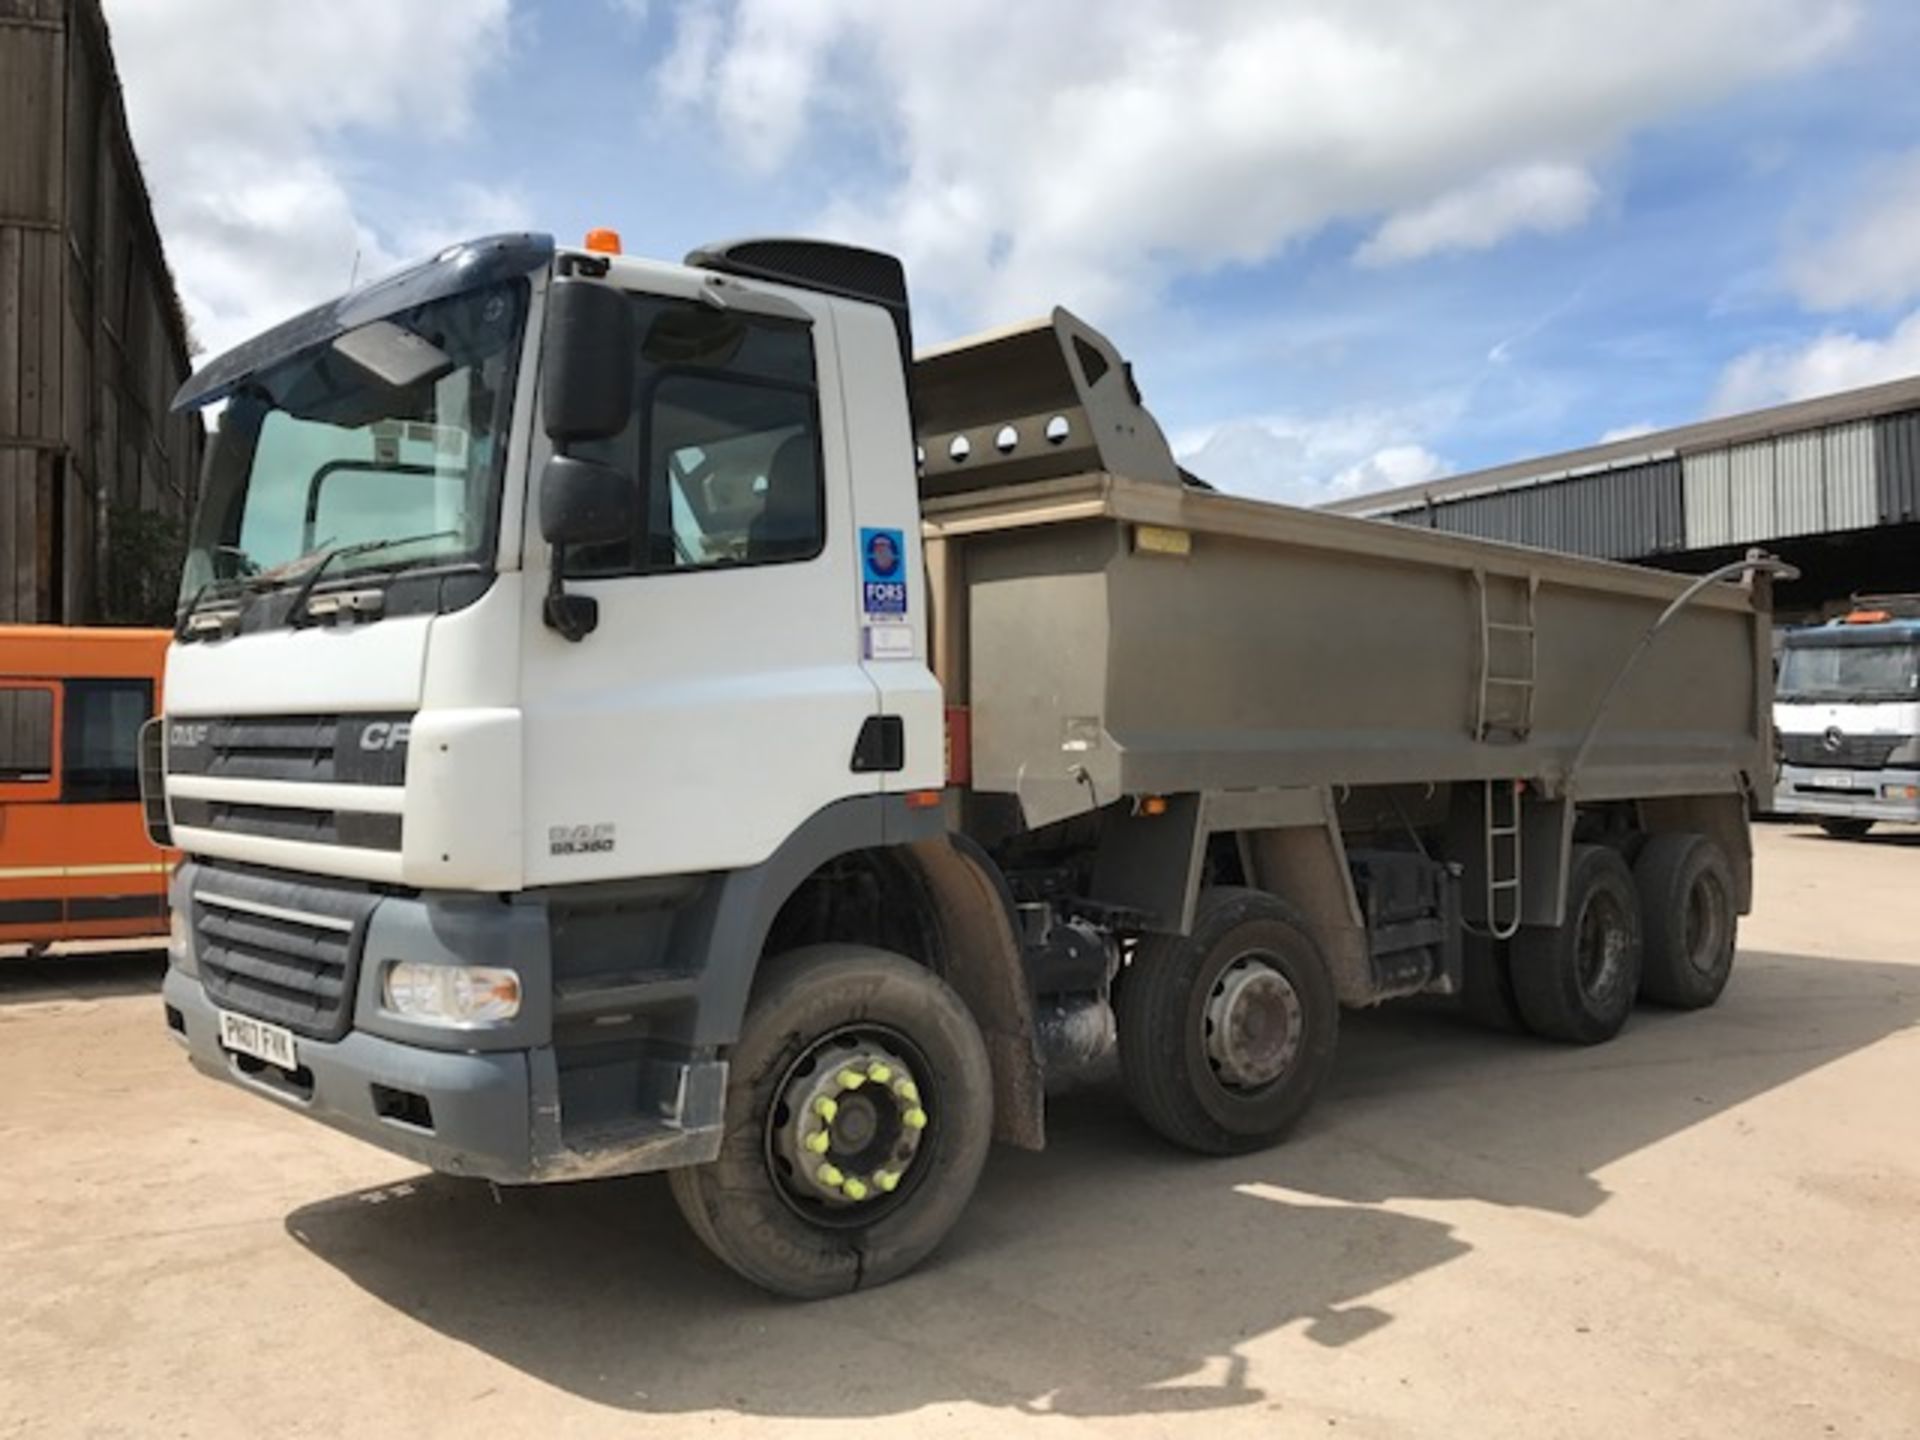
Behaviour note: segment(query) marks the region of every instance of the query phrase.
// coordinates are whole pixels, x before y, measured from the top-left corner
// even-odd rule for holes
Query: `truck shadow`
[[[29,955],[22,947],[0,947],[0,1006],[52,1001],[92,1001],[159,992],[168,961],[163,945],[143,948]]]
[[[1607,1198],[1597,1170],[1912,1024],[1920,1017],[1920,968],[1749,953],[1721,1007],[1692,1017],[1643,1011],[1615,1044],[1592,1051],[1562,1049],[1414,1013],[1351,1017],[1332,1091],[1288,1145],[1224,1162],[1181,1156],[1142,1131],[1111,1084],[1075,1091],[1055,1101],[1047,1154],[997,1151],[975,1203],[946,1247],[923,1270],[886,1289],[807,1306],[764,1298],[697,1253],[659,1177],[515,1191],[434,1176],[323,1200],[288,1216],[289,1234],[383,1303],[546,1382],[606,1405],[663,1414],[720,1407],[758,1416],[879,1416],[959,1401],[1072,1416],[1197,1412],[1272,1403],[1247,1377],[1241,1342],[1293,1324],[1317,1345],[1346,1346],[1395,1320],[1372,1296],[1469,1253],[1452,1225],[1379,1207],[1383,1201],[1468,1198],[1583,1217]]]
[[[540,1379],[600,1403],[663,1414],[720,1407],[762,1417],[876,1417],[959,1401],[1072,1417],[1201,1412],[1263,1403],[1235,1348],[1241,1340],[1301,1321],[1314,1342],[1343,1346],[1393,1319],[1361,1298],[1467,1252],[1447,1225],[1362,1206],[1276,1203],[1235,1188],[1266,1173],[1258,1164],[1187,1162],[1139,1130],[1114,1094],[1078,1094],[1058,1115],[1047,1154],[997,1151],[970,1212],[934,1260],[894,1286],[808,1305],[764,1297],[697,1251],[659,1177],[493,1193],[489,1186],[437,1176],[331,1199],[296,1211],[286,1223],[293,1238],[387,1304]]]
[[[1828,835],[1819,829],[1797,830],[1791,834],[1791,840],[1835,845],[1876,846],[1895,849],[1906,848],[1920,848],[1920,828],[1908,825],[1891,828],[1881,825],[1864,836],[1841,837]]]
[[[1544,1044],[1529,1037],[1488,1033],[1455,1016],[1394,1007],[1346,1018],[1340,1065],[1311,1122],[1322,1143],[1289,1165],[1288,1187],[1333,1200],[1374,1205],[1400,1199],[1473,1199],[1579,1217],[1603,1204],[1608,1192],[1596,1172],[1613,1162],[1920,1022],[1920,966],[1743,951],[1729,988],[1715,1008],[1691,1014],[1642,1006],[1614,1042],[1591,1049]]]

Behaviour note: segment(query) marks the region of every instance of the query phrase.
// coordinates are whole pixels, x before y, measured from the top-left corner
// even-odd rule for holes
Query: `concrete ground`
[[[0,1434],[28,1436],[690,1435],[1158,1435],[1896,1437],[1920,1432],[1920,831],[1836,843],[1798,826],[1759,830],[1759,899],[1733,985],[1718,1009],[1695,1015],[1642,1012],[1616,1044],[1587,1052],[1491,1035],[1427,1015],[1386,1013],[1350,1023],[1333,1087],[1293,1142],[1266,1154],[1209,1163],[1171,1151],[1143,1132],[1105,1089],[1060,1101],[1048,1154],[997,1153],[973,1208],[934,1263],[895,1287],[810,1307],[767,1300],[696,1254],[657,1178],[507,1193],[434,1177],[192,1073],[161,1027],[152,956],[0,964]]]

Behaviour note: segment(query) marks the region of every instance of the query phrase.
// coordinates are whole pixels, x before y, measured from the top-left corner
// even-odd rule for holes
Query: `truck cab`
[[[1879,597],[1858,601],[1845,616],[1821,625],[1789,630],[1782,636],[1774,718],[1781,763],[1774,804],[1777,814],[1810,818],[1835,837],[1859,838],[1881,821],[1920,823],[1920,597]]]

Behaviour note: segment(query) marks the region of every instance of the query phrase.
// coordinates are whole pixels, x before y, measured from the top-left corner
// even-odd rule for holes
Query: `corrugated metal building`
[[[1334,503],[1327,509],[1611,558],[1647,560],[1807,536],[1828,536],[1920,521],[1920,377],[1908,379]]]
[[[198,417],[169,417],[166,404],[190,367],[187,330],[165,261],[130,138],[99,0],[0,0],[0,621],[44,622],[131,621],[164,616],[176,581],[179,542],[192,509],[204,436]]]

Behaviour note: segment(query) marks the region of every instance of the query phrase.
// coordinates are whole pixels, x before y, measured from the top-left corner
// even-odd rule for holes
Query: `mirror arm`
[[[549,585],[543,603],[543,622],[570,643],[578,643],[598,627],[598,602],[594,597],[570,593],[565,588],[563,578],[567,546],[555,543],[551,548]]]

